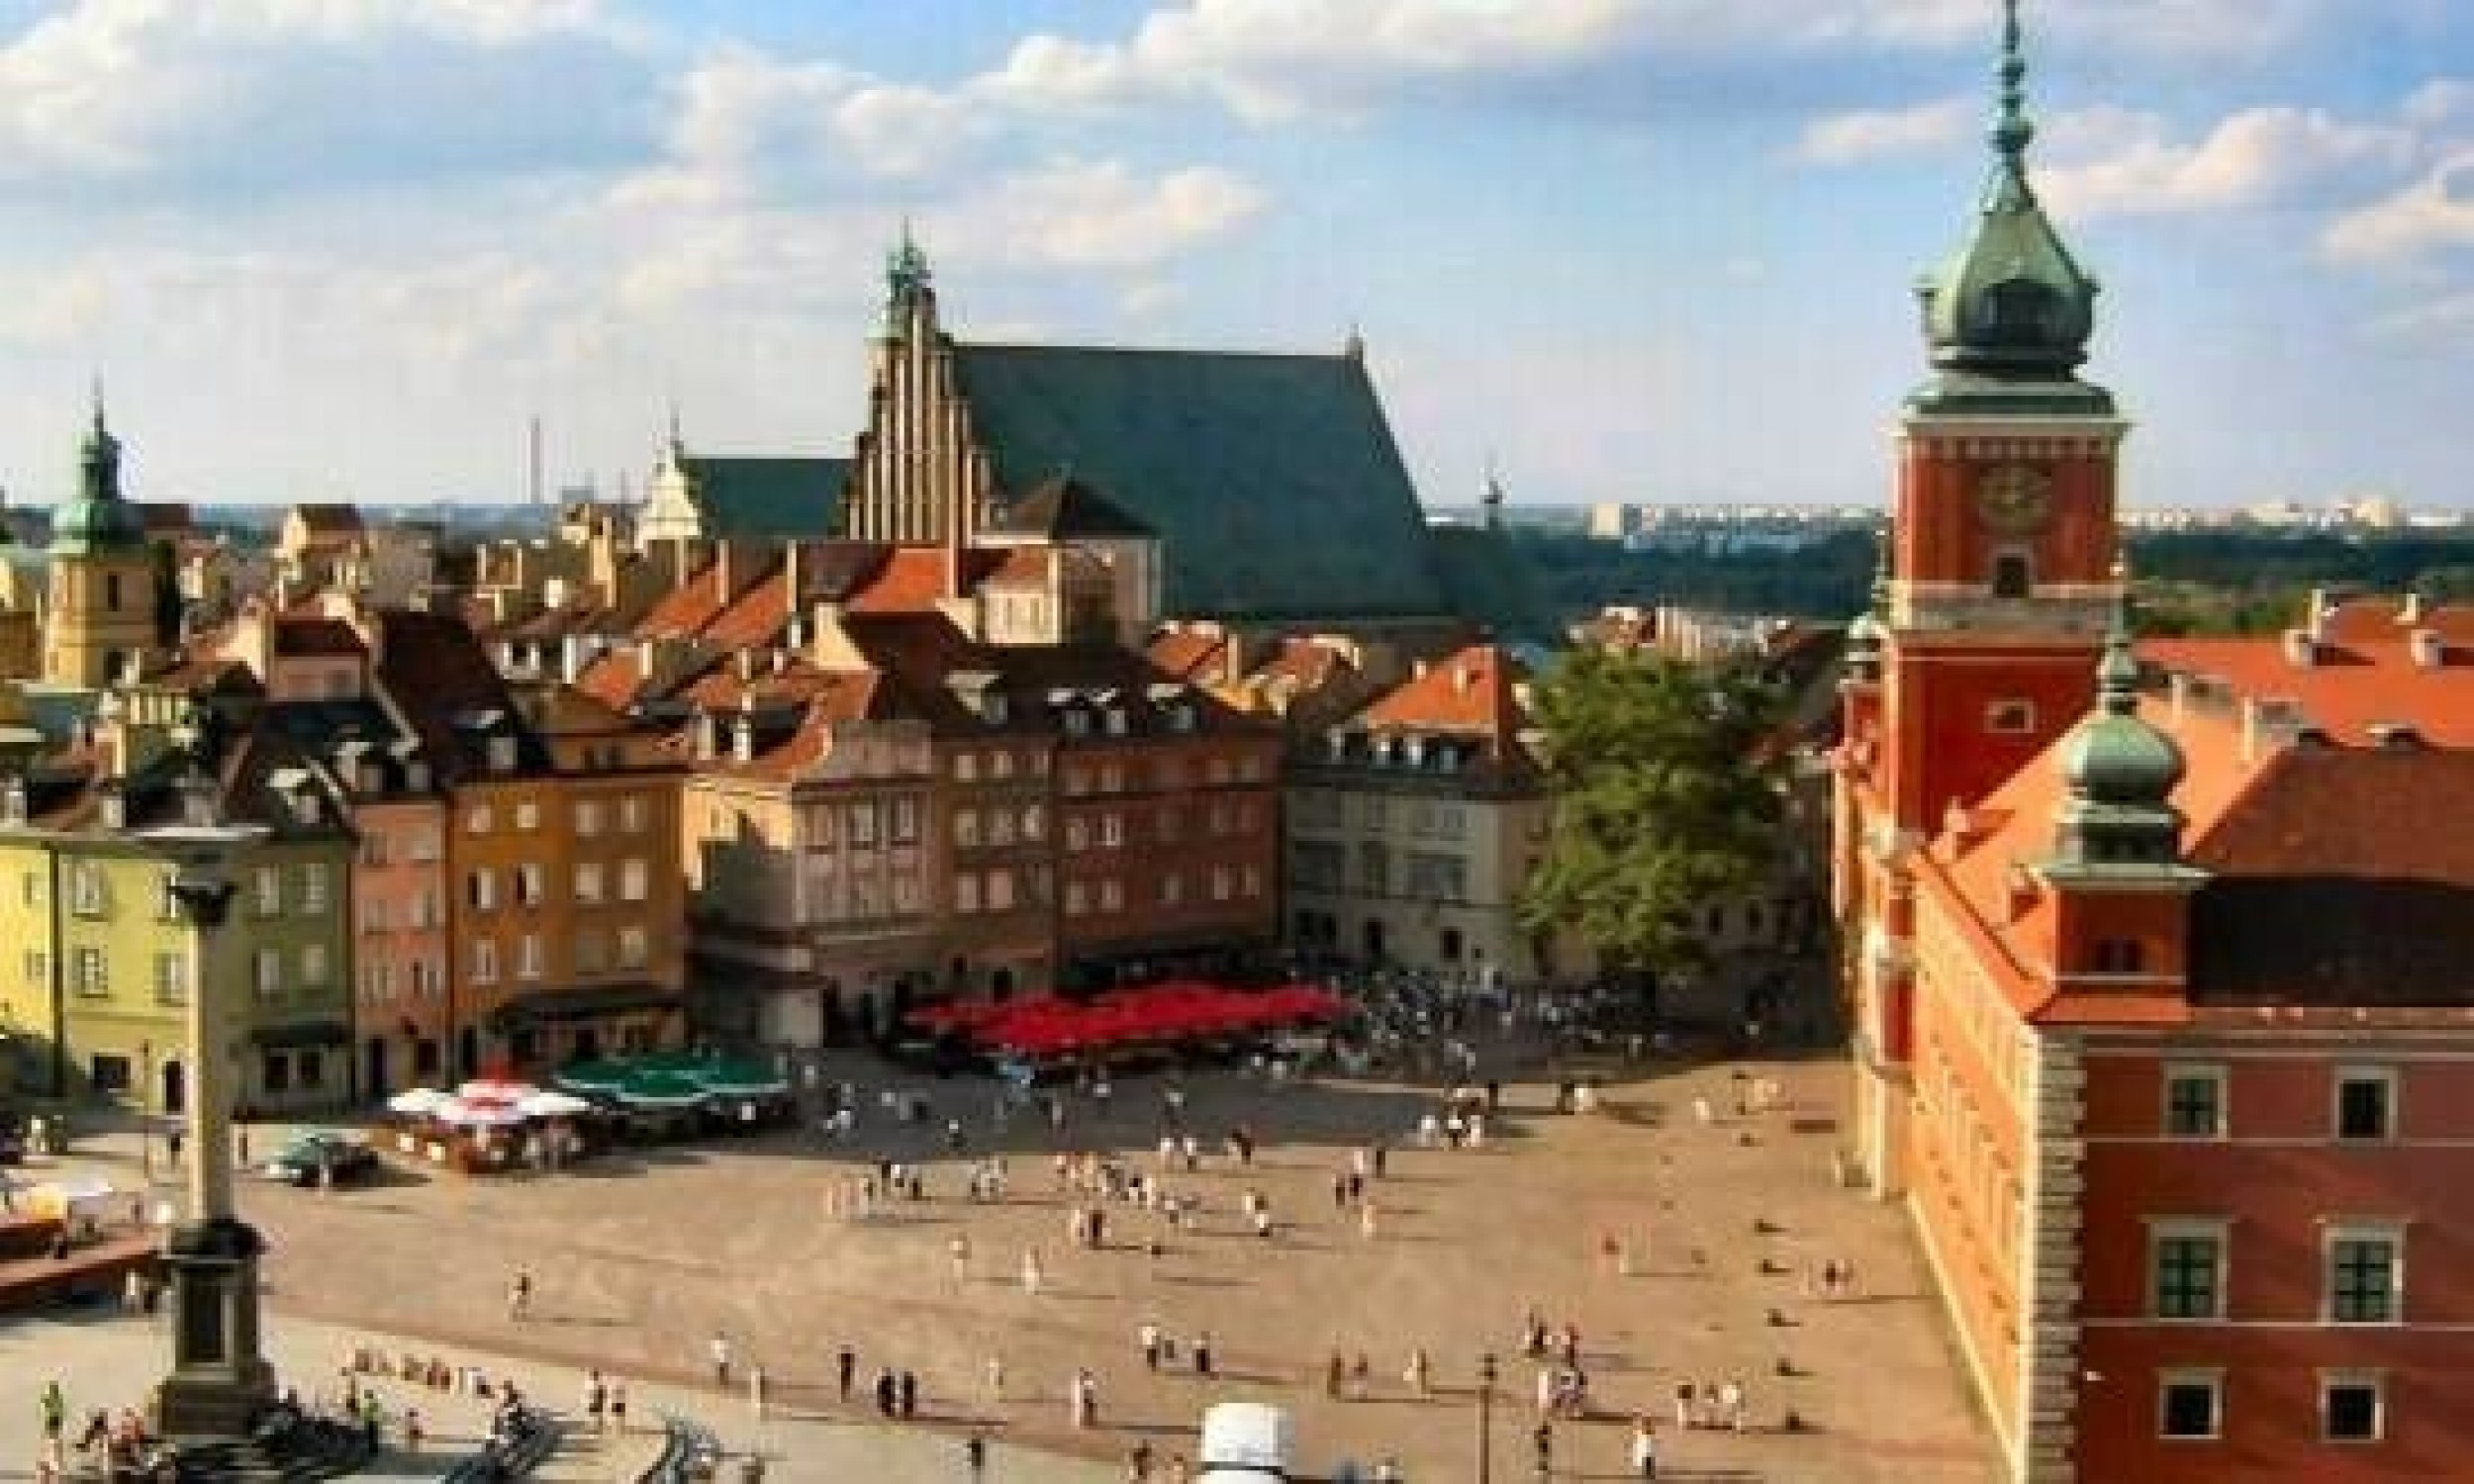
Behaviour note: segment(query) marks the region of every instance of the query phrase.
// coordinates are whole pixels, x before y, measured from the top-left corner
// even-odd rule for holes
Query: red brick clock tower
[[[2116,492],[2119,448],[2128,428],[2106,389],[2081,379],[2098,292],[2043,212],[2029,180],[2024,59],[2014,0],[2007,7],[1991,171],[1965,241],[1918,287],[1933,372],[1901,410],[1891,542],[1874,608],[1851,635],[1847,727],[1836,805],[1840,893],[1856,1038],[1859,1151],[1876,1192],[1895,1194],[1912,1022],[1913,919],[1909,858],[1958,810],[1971,808],[2089,713],[2118,593]]]
[[[1952,804],[1973,805],[2088,712],[2115,596],[2117,453],[2127,428],[2107,391],[2077,378],[2094,325],[2095,283],[2076,263],[2035,199],[2024,159],[2035,131],[2024,111],[2024,71],[2014,11],[2003,56],[1994,165],[1970,235],[1952,258],[1919,287],[1934,375],[1909,398],[1900,420],[1889,609],[1883,616],[1883,792],[1900,831],[1932,833]]]

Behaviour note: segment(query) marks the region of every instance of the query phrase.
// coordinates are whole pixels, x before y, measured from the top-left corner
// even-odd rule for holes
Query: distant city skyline
[[[545,419],[550,488],[647,466],[671,404],[700,448],[839,451],[861,423],[883,254],[906,215],[938,268],[947,321],[962,338],[1335,350],[1357,325],[1427,505],[1467,505],[1494,460],[1515,504],[1867,504],[1888,491],[1887,422],[1923,364],[1908,286],[1958,239],[1982,172],[1996,0],[1199,0],[812,6],[782,0],[345,0],[310,7],[257,0],[0,2],[0,479],[13,504],[48,504],[68,491],[90,380],[104,379],[137,499],[257,504],[522,499],[527,417]],[[2474,506],[2456,433],[2474,354],[2474,9],[2448,0],[2027,0],[2039,183],[2106,291],[2092,376],[2117,389],[2133,418],[2128,507],[2237,507],[2381,496],[2412,509]]]

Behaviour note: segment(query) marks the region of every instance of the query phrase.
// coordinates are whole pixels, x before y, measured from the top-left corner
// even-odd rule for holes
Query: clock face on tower
[[[2051,479],[2042,470],[2026,464],[2002,464],[1986,470],[1978,479],[1975,495],[1978,510],[1987,525],[2003,534],[2025,534],[2043,526],[2051,510]]]

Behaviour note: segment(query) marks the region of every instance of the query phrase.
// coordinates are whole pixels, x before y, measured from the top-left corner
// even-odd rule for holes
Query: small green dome
[[[2126,624],[2117,624],[2099,671],[2101,711],[2076,728],[2059,754],[2060,773],[2073,796],[2093,803],[2117,805],[2162,805],[2186,775],[2186,761],[2174,739],[2138,716],[2138,669]]]
[[[124,499],[120,488],[121,444],[108,427],[99,402],[91,426],[81,443],[79,496],[55,510],[52,520],[50,551],[56,555],[82,555],[105,551],[121,551],[143,546],[145,538],[143,518],[139,510]]]
[[[2180,748],[2168,735],[2134,715],[2107,714],[2088,719],[2072,735],[2060,755],[2060,770],[2072,793],[2094,802],[2114,804],[2155,804],[2167,800],[2184,777],[2186,766]]]

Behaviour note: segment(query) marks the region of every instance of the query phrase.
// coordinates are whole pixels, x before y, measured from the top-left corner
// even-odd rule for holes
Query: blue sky
[[[0,0],[0,485],[29,503],[63,492],[89,379],[103,375],[142,497],[262,502],[517,496],[527,414],[544,417],[556,478],[642,469],[673,400],[698,446],[837,450],[859,423],[881,253],[905,214],[917,222],[959,335],[1243,348],[1334,348],[1358,325],[1425,497],[1463,502],[1492,455],[1518,501],[1876,501],[1886,489],[1886,423],[1922,368],[1910,286],[1958,236],[1981,175],[1996,0]],[[2474,6],[2459,0],[2028,0],[2041,183],[2106,292],[2095,367],[2133,412],[2132,502],[2217,505],[2379,491],[2422,505],[2474,505],[2458,424],[2474,397]]]

